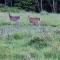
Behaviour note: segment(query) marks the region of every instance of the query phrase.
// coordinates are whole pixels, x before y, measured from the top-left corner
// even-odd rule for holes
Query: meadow
[[[0,14],[0,60],[60,60],[60,14],[48,13],[41,13],[29,12],[21,11],[18,13],[14,13],[12,14],[19,15],[20,17],[20,21],[18,25],[14,25],[14,24],[12,25],[8,15],[8,12],[4,13],[5,12],[1,13]],[[35,16],[40,17],[41,21],[40,25],[38,26],[30,25],[28,18],[29,14],[31,16]],[[2,30],[4,30],[2,34],[1,33]]]

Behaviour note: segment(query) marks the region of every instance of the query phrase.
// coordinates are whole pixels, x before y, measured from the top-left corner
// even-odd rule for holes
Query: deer
[[[20,24],[19,26],[20,20],[20,16],[12,15],[9,13],[9,18],[12,25],[13,26],[15,26],[18,30],[20,26]],[[13,28],[13,30],[14,30],[14,29]]]
[[[34,25],[35,25],[39,24],[40,20],[40,18],[36,17],[28,16],[29,22],[33,24]]]
[[[20,18],[20,16],[13,16],[9,14],[9,17],[11,21],[18,21]]]

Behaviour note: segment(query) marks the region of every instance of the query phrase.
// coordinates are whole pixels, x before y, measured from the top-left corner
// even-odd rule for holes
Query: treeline
[[[27,10],[35,10],[35,1],[33,0],[15,0],[14,3],[15,1],[14,6],[15,6],[19,8],[21,8]]]
[[[5,5],[13,6],[14,7],[18,7],[20,9],[24,9],[28,11],[32,11],[30,10],[34,11],[39,12],[43,10],[45,10],[49,12],[60,12],[60,0],[4,0],[5,1]],[[3,1],[3,0],[2,0],[2,1]]]
[[[49,12],[60,12],[60,0],[15,0],[15,2],[14,6],[16,6],[20,8],[22,8],[29,11],[29,10],[33,10],[34,11],[39,12],[43,10],[45,10]]]

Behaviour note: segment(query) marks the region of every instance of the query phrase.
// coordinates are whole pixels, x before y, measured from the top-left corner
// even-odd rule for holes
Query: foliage
[[[17,2],[16,0],[15,6],[19,8],[22,8],[26,10],[34,10],[36,8],[34,7],[35,3],[34,0],[18,0]]]
[[[60,34],[56,33],[55,30],[57,31],[57,29],[60,30],[59,27],[60,29],[60,14],[54,14],[48,13],[48,15],[44,14],[46,15],[42,15],[39,13],[40,14],[29,12],[30,13],[26,12],[22,12],[22,11],[19,13],[22,18],[20,24],[20,28],[18,28],[20,32],[16,33],[18,32],[16,32],[10,35],[9,36],[5,35],[4,36],[0,34],[0,60],[60,60]],[[48,24],[44,26],[46,27],[45,28],[50,31],[46,32],[48,33],[45,32],[45,33],[41,31],[40,33],[40,29],[41,28],[42,30],[43,27],[42,26],[39,28],[38,26],[30,26],[27,18],[28,15],[34,16],[38,16],[43,19],[41,21],[43,20],[43,24]],[[3,25],[7,27],[11,25],[6,23],[10,22],[9,21],[8,16],[4,15],[4,17],[1,13],[0,24],[3,24],[0,26],[2,29]],[[56,25],[56,27],[52,26],[50,25]],[[14,28],[16,26],[15,24]],[[24,30],[25,28],[26,30],[27,31]],[[35,31],[38,30],[39,29],[39,31]],[[30,30],[29,28],[30,28],[31,28]],[[29,30],[28,32],[28,28]],[[20,30],[21,29],[23,30]]]
[[[47,47],[48,45],[46,41],[49,41],[45,39],[47,38],[43,38],[35,37],[33,39],[32,38],[28,44],[29,45],[31,45],[37,48],[37,49]]]
[[[0,8],[2,7],[6,7],[5,6],[4,4],[0,4]]]
[[[20,12],[20,10],[16,7],[11,7],[5,6],[0,8],[0,12]]]

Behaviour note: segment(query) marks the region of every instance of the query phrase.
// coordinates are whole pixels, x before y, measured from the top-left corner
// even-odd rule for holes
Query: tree
[[[55,13],[57,9],[57,0],[53,0],[53,12]]]
[[[55,9],[55,0],[53,0],[53,12],[57,11]]]
[[[41,0],[41,4],[40,2],[41,6],[41,12],[43,10],[42,1],[44,0]]]
[[[5,6],[8,5],[9,6],[13,6],[14,5],[16,7],[21,8],[27,10],[32,10],[38,12],[43,11],[41,10],[46,10],[50,12],[52,11],[53,12],[60,11],[60,0],[4,0],[5,2]],[[2,1],[3,4],[3,0],[1,0],[0,3]],[[50,8],[51,11],[49,11]]]

